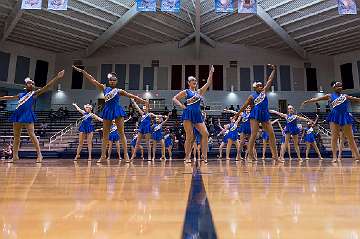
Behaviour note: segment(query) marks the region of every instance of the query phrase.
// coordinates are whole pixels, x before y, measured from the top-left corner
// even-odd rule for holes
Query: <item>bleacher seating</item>
[[[48,152],[52,156],[56,151],[60,155],[74,155],[78,144],[78,133],[75,127],[56,141],[49,145],[49,140],[51,136],[68,126],[75,123],[82,116],[76,111],[69,111],[69,115],[65,119],[59,120],[49,120],[49,111],[38,111],[36,113],[38,120],[34,126],[37,133],[40,129],[40,123],[48,123],[45,136],[40,138],[40,143],[44,152]],[[4,111],[0,113],[0,135],[6,137],[0,137],[0,148],[3,148],[5,144],[11,140],[12,132],[12,123],[8,120],[11,114],[11,112]],[[135,122],[132,120],[126,123],[125,132],[129,143],[132,137],[135,127]],[[28,138],[22,138],[21,143],[21,152],[32,152],[33,148],[32,144]],[[93,150],[95,154],[100,152],[101,144],[100,133],[94,133]],[[223,115],[212,116],[214,124],[217,124],[217,120],[219,117],[222,125],[227,124],[230,114],[221,114]],[[330,152],[330,136],[322,134],[322,140],[326,151]],[[217,139],[215,135],[214,145],[213,149],[208,153],[215,155],[218,153],[218,149],[221,139]],[[278,143],[281,135],[280,129],[277,124],[273,124]],[[173,130],[175,123],[175,119],[171,118],[165,126]],[[319,122],[324,121],[326,118],[327,113],[319,113]],[[315,113],[312,112],[303,114],[311,119],[315,119]],[[325,122],[320,125],[329,131],[329,125]],[[259,154],[261,151],[262,144],[256,144]],[[101,122],[96,122],[96,128],[101,128]],[[86,143],[84,145],[83,153],[87,154]],[[301,151],[305,150],[305,145],[301,143]],[[360,113],[355,113],[354,116],[360,119]],[[280,122],[284,127],[285,121],[281,118]],[[24,128],[21,135],[26,135],[26,131]],[[360,133],[356,132],[356,137],[359,138]],[[272,120],[274,120],[276,116],[272,115]],[[181,120],[179,115],[177,120]],[[269,149],[267,153],[271,153]]]

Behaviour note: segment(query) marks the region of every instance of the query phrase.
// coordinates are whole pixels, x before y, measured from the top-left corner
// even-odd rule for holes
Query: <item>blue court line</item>
[[[184,224],[183,228],[182,239],[191,239],[195,238],[200,239],[216,239],[217,236],[210,208],[205,188],[203,182],[201,174],[200,169],[196,168],[193,174],[186,212]]]

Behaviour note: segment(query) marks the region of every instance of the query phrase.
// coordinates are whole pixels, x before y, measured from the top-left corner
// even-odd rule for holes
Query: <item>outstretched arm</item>
[[[269,113],[275,114],[283,118],[286,118],[287,116],[287,115],[277,111],[273,110],[269,110]]]
[[[51,86],[53,85],[64,76],[64,70],[61,71],[51,80],[43,87],[35,92],[36,96],[40,96],[41,95],[47,91],[48,91]]]
[[[236,113],[235,117],[239,117],[241,113],[245,110],[247,106],[251,104],[251,101],[253,97],[251,96],[249,96],[243,105],[237,113]]]
[[[297,119],[301,120],[300,121],[310,122],[314,123],[313,122],[311,119],[300,116],[297,115]]]
[[[132,119],[131,115],[130,117],[125,120],[124,119],[124,123],[128,122],[131,118]]]
[[[351,102],[360,103],[360,98],[352,96],[347,96],[347,99],[351,101]]]
[[[279,127],[282,133],[283,129],[283,128],[279,121],[277,121]]]
[[[239,112],[236,111],[227,109],[222,110],[226,113],[231,113],[235,114]]]
[[[314,121],[313,120],[314,124],[315,126],[317,124],[319,119],[319,115],[317,114],[316,113],[316,117]]]
[[[99,82],[91,75],[84,70],[73,65],[73,69],[83,74],[86,80],[87,80],[93,85],[99,89],[101,91],[103,91],[105,89],[105,85],[100,83],[101,82]]]
[[[270,90],[271,87],[274,79],[275,78],[276,70],[276,66],[274,65],[268,65],[271,67],[272,71],[268,79],[267,80],[266,84],[264,88],[264,90],[265,92],[269,90]]]
[[[76,108],[76,110],[82,114],[85,114],[85,111],[80,108],[76,103],[71,104]]]
[[[186,90],[183,90],[173,97],[173,102],[182,109],[184,109],[187,107],[182,103],[180,101],[180,100],[186,97]]]
[[[13,95],[15,96],[2,96],[0,97],[0,101],[15,100],[19,99],[19,96],[17,95]]]
[[[314,98],[308,99],[310,100],[304,100],[306,101],[302,102],[301,107],[303,107],[303,105],[311,103],[314,103],[320,101],[328,100],[330,99],[330,95],[328,94],[320,97]]]
[[[141,115],[145,114],[144,113],[140,108],[137,103],[136,103],[134,99],[131,99],[131,101],[135,108],[140,114]]]
[[[124,90],[120,90],[120,95],[123,96],[127,97],[134,100],[139,103],[146,105],[148,102],[148,101],[141,98],[133,94],[129,93]]]
[[[205,93],[208,89],[212,83],[213,79],[213,77],[214,69],[213,64],[210,69],[209,75],[206,83],[203,87],[201,87],[199,91],[200,91],[200,95],[204,95]]]
[[[271,121],[271,124],[273,124],[280,121],[278,120],[280,119],[275,119],[277,120]]]

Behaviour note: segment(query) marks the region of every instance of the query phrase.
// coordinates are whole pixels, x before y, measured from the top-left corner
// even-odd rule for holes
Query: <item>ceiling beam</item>
[[[265,33],[271,30],[269,29],[263,29],[265,30],[255,32],[255,33],[247,35],[241,38],[235,39],[237,40],[232,41],[232,44],[235,44],[242,41],[258,35],[261,34]]]
[[[306,53],[304,49],[284,30],[265,10],[260,6],[258,4],[257,14],[272,30],[276,33],[302,58],[306,58]]]
[[[318,24],[324,23],[329,21],[340,17],[342,15],[337,14],[337,15],[327,18],[317,21],[314,21],[309,24],[305,25],[295,28],[291,29],[292,30],[287,29],[288,34],[289,33],[292,33],[297,31],[305,29],[310,27],[313,26],[320,25]]]
[[[200,0],[195,0],[195,41],[196,55],[196,59],[200,59],[200,26],[201,22],[200,21],[201,9]]]
[[[272,17],[273,19],[277,19],[281,17],[283,17],[298,11],[312,6],[322,2],[324,2],[324,0],[317,0],[312,2],[311,2],[307,4],[302,5],[296,8],[291,8],[291,10]]]
[[[2,33],[1,39],[0,41],[1,43],[5,41],[7,39],[14,29],[16,25],[20,19],[23,13],[23,12],[21,9],[21,7],[22,1],[18,1],[11,12],[7,18],[5,22],[4,30]]]
[[[183,39],[178,42],[178,48],[182,48],[183,47],[193,39],[194,39],[195,35],[195,32],[192,33]]]
[[[309,36],[328,30],[338,27],[340,27],[347,24],[359,21],[360,19],[358,18],[354,18],[347,21],[344,21],[338,24],[333,24],[327,27],[322,28],[318,30],[312,31],[299,35],[295,36],[294,39],[298,39]]]
[[[136,4],[134,6],[130,8],[127,12],[112,25],[101,35],[86,49],[85,53],[85,57],[87,57],[91,55],[103,45],[110,39],[132,19],[140,12],[137,11]]]
[[[287,25],[292,24],[296,22],[298,22],[311,17],[318,15],[322,13],[327,13],[325,12],[331,11],[335,9],[337,9],[338,6],[336,5],[332,5],[332,6],[325,8],[310,14],[299,18],[296,18],[294,19],[280,24],[282,27]]]
[[[247,20],[254,16],[255,15],[247,15],[249,16],[241,17],[240,17],[236,20],[230,22],[226,24],[222,25],[219,27],[212,29],[211,30],[206,32],[206,34],[210,34],[223,29],[225,28],[233,25]]]
[[[221,36],[216,38],[217,42],[218,41],[222,39],[224,39],[237,34],[253,28],[254,27],[264,24],[262,22],[258,22],[254,24],[243,28],[239,28],[239,30],[233,31],[227,34],[221,35]]]
[[[350,33],[342,34],[341,34],[335,37],[330,37],[332,38],[328,39],[322,41],[309,44],[306,45],[305,49],[308,50],[308,49],[310,50],[318,48],[318,47],[322,47],[322,45],[326,45],[335,41],[335,40],[339,40],[351,38],[360,39],[357,37],[360,37],[360,32],[348,32]]]
[[[216,41],[215,41],[206,35],[201,32],[200,33],[200,37],[205,41],[212,47],[215,48],[216,46]]]

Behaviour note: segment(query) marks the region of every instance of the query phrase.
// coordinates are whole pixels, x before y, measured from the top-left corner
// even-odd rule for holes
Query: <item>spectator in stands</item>
[[[40,137],[44,137],[46,136],[46,132],[48,124],[46,123],[42,123],[41,122],[39,131],[38,133]]]
[[[316,102],[315,104],[316,106],[316,112],[319,113],[320,113],[321,108],[319,103]]]
[[[177,110],[175,104],[173,107],[171,116],[175,119],[177,118]]]
[[[330,111],[330,105],[328,103],[326,106],[326,113],[329,113]]]
[[[68,111],[67,107],[65,107],[64,112],[64,117],[66,120],[69,116],[69,109]]]
[[[236,109],[237,113],[240,109],[240,105],[237,105]]]
[[[169,114],[169,110],[168,110],[167,106],[165,106],[164,111],[164,115],[168,115]]]
[[[54,109],[50,109],[48,116],[48,117],[50,120],[50,122],[52,122],[56,120],[56,115],[54,111],[52,110]]]
[[[10,142],[1,152],[1,156],[0,157],[2,159],[6,159],[4,160],[10,159],[12,158],[13,146]]]
[[[234,111],[235,109],[233,105],[231,105],[229,109],[230,110]]]

